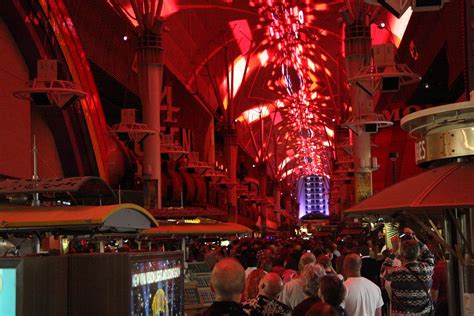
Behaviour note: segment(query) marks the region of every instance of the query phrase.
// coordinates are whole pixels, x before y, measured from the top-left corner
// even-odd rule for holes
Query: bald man
[[[352,253],[344,257],[343,268],[344,276],[346,280],[343,284],[346,286],[347,294],[345,299],[341,306],[346,310],[348,315],[381,316],[381,308],[383,305],[381,290],[375,283],[361,276],[362,259],[358,254]]]
[[[211,290],[216,294],[216,299],[206,312],[201,315],[206,316],[216,316],[220,315],[237,316],[243,316],[247,315],[240,305],[241,296],[245,285],[245,271],[241,264],[236,260],[232,258],[224,258],[216,263],[211,274]]]
[[[251,316],[279,316],[290,315],[291,311],[290,307],[277,300],[277,298],[283,288],[283,282],[279,275],[275,273],[267,273],[262,279],[259,284],[259,292],[256,298],[243,303],[243,309]]]

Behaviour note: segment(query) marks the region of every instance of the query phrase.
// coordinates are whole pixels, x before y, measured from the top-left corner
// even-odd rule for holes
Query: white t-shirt
[[[305,297],[303,290],[303,282],[301,278],[296,278],[286,283],[280,295],[280,301],[289,306],[293,309],[297,305],[303,301]]]
[[[347,290],[347,294],[345,299],[341,306],[347,311],[348,315],[355,316],[374,316],[376,309],[382,307],[384,303],[383,302],[381,291],[377,285],[371,281],[363,277],[350,277],[344,283]]]
[[[248,267],[245,271],[245,279],[246,281],[248,277],[253,271],[257,270],[257,267]]]

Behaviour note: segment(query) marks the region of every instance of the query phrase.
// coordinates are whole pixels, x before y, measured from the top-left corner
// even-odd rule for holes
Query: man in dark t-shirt
[[[239,303],[241,299],[241,295],[244,289],[245,283],[245,272],[241,264],[236,260],[232,258],[224,258],[216,263],[211,274],[211,290],[215,292],[216,296],[216,301],[208,308],[209,309],[200,315],[204,316],[247,316]]]
[[[242,304],[245,311],[251,316],[286,316],[291,314],[291,308],[283,303],[277,300],[277,298],[283,287],[283,282],[278,274],[270,272],[263,277],[259,284],[259,292],[256,298],[247,301]]]

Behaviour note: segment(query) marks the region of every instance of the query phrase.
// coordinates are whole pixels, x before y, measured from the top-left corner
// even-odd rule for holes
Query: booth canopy
[[[409,211],[412,213],[423,212],[429,210],[429,214],[441,214],[442,210],[448,208],[457,208],[470,207],[474,206],[474,196],[473,192],[474,184],[474,159],[466,162],[454,163],[442,166],[429,170],[391,186],[345,211],[346,215],[353,215],[376,214],[381,216],[388,215],[393,215],[401,211]]]
[[[174,235],[178,236],[197,235],[205,236],[227,235],[244,234],[248,234],[253,233],[251,229],[245,226],[239,224],[233,223],[226,223],[215,222],[217,223],[199,224],[185,224],[163,225],[158,226],[160,227],[148,229],[142,232],[142,235],[155,236],[167,236]]]
[[[53,231],[70,232],[79,231],[83,232],[88,231],[111,232],[127,232],[147,229],[159,226],[152,216],[140,206],[133,204],[120,204],[118,205],[96,206],[43,207],[36,207],[4,205],[0,205],[0,232],[4,232],[21,231],[25,232],[34,231]]]

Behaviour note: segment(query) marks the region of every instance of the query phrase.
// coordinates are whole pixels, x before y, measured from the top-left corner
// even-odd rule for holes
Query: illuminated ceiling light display
[[[261,24],[266,36],[265,45],[267,49],[272,48],[272,53],[269,58],[273,67],[272,78],[267,84],[268,89],[277,93],[280,101],[284,103],[285,107],[277,107],[284,119],[277,129],[284,136],[286,146],[298,154],[291,165],[287,163],[279,165],[279,171],[283,178],[291,174],[298,176],[317,174],[328,177],[331,173],[331,149],[327,146],[332,144],[333,134],[329,136],[325,127],[329,124],[333,125],[332,117],[328,115],[332,111],[327,101],[332,101],[330,96],[322,93],[322,86],[326,87],[330,84],[332,73],[327,67],[328,57],[317,44],[320,36],[326,36],[329,32],[316,28],[314,22],[318,19],[315,15],[319,8],[324,11],[325,7],[318,7],[314,4],[307,4],[290,0],[266,0],[255,4],[258,8]]]

